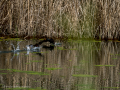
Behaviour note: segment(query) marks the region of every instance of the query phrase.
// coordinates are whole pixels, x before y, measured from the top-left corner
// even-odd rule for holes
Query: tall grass
[[[0,18],[0,34],[3,35],[11,35],[19,37],[29,37],[33,36],[38,37],[68,37],[87,38],[95,38],[104,39],[102,38],[115,39],[120,38],[119,32],[120,26],[120,2],[117,0],[67,0],[25,0],[27,1],[21,0],[1,0],[0,3],[0,13],[1,11]]]

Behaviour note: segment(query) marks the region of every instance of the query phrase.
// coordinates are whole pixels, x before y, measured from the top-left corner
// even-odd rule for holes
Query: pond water
[[[50,47],[51,48],[41,48],[40,51],[31,51],[25,50],[26,46],[26,45],[38,43],[37,42],[41,40],[25,40],[21,41],[17,40],[1,40],[0,43],[0,87],[1,89],[5,89],[16,90],[16,89],[23,90],[115,90],[120,88],[120,42],[116,42],[110,41],[106,42],[102,41],[88,40],[74,40],[62,41],[61,43],[62,45]],[[14,50],[18,47],[18,45],[20,50],[16,51]],[[49,47],[49,44],[46,45]]]

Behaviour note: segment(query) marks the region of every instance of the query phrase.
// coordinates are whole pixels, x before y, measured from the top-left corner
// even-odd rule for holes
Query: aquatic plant
[[[32,37],[60,37],[79,38],[88,38],[107,39],[120,39],[119,26],[119,13],[120,9],[118,0],[98,0],[100,1],[92,0],[61,0],[63,1],[55,0],[25,0],[27,1],[21,0],[11,0],[13,1],[7,0],[2,0],[0,6],[1,10],[0,21],[1,19],[0,26],[0,35],[8,35],[16,37],[25,37],[23,38]]]

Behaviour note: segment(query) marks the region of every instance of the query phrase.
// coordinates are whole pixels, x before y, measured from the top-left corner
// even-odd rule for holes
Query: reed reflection
[[[32,88],[41,87],[41,89],[56,90],[56,89],[65,90],[70,90],[75,89],[73,90],[86,89],[94,89],[96,90],[103,89],[103,90],[108,88],[109,90],[120,87],[119,81],[120,82],[119,74],[120,64],[119,60],[120,56],[119,48],[120,48],[119,42],[114,42],[108,41],[107,43],[102,41],[103,42],[79,40],[77,41],[71,41],[63,43],[61,46],[48,45],[43,45],[42,49],[38,52],[31,52],[27,55],[26,56],[26,52],[20,52],[19,55],[18,59],[16,54],[12,60],[10,60],[10,59],[13,54],[14,53],[6,53],[0,54],[1,59],[0,62],[0,72],[4,74],[0,74],[1,81],[0,83],[5,86],[25,86],[29,86],[29,88]],[[33,42],[21,42],[20,46],[25,45],[32,43]],[[1,70],[4,69],[6,70]]]

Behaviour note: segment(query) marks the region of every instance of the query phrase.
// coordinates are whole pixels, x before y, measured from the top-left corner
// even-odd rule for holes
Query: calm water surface
[[[50,48],[42,48],[38,51],[34,52],[25,50],[26,46],[30,44],[34,44],[40,40],[35,41],[35,40],[22,41],[12,40],[1,40],[0,43],[0,88],[6,90],[4,89],[17,90],[15,89],[24,90],[119,90],[120,88],[120,42],[116,42],[108,41],[109,42],[90,40],[71,40],[60,42],[63,44],[59,46],[55,46],[51,48],[47,45]],[[15,50],[19,45],[20,51],[13,51],[11,50]]]

